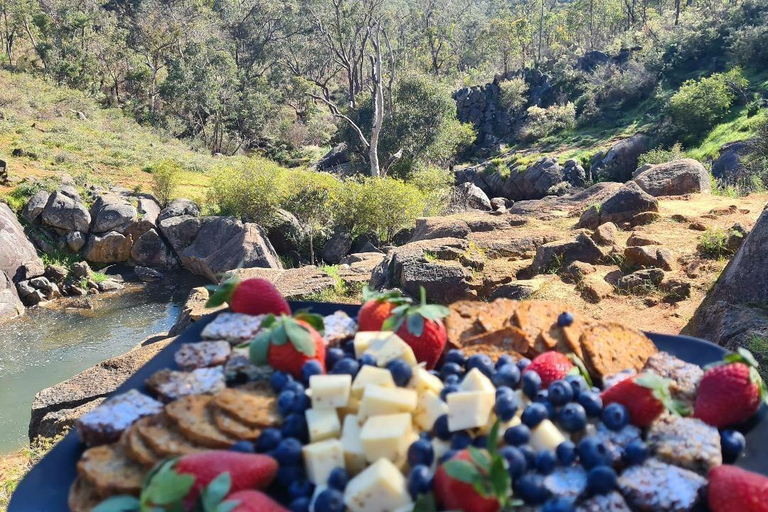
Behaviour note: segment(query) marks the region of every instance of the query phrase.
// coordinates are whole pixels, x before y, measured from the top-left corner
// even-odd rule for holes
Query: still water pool
[[[92,297],[94,308],[89,310],[33,308],[22,318],[0,325],[0,455],[20,448],[27,440],[27,431],[33,397],[40,390],[62,381],[101,361],[126,352],[151,335],[168,330],[175,323],[181,307],[192,287],[201,285],[185,275],[173,275],[159,282],[130,287],[123,293]]]

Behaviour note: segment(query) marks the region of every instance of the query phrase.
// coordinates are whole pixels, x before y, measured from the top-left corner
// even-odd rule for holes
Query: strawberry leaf
[[[284,345],[288,342],[288,338],[287,333],[285,327],[285,323],[284,319],[282,319],[276,323],[276,325],[270,330],[270,342],[276,346],[280,346]]]
[[[129,512],[138,511],[140,508],[140,502],[136,497],[121,495],[119,496],[113,496],[102,502],[91,510],[94,512]]]
[[[305,322],[320,333],[324,333],[325,329],[323,316],[316,314],[312,314],[305,310],[302,310],[293,315],[296,320],[301,320]]]
[[[382,331],[390,331],[394,332],[400,329],[404,322],[404,316],[400,315],[395,316],[391,316],[384,321],[382,325]]]
[[[312,336],[309,330],[294,320],[289,318],[286,318],[283,323],[285,333],[292,344],[297,351],[309,357],[314,357],[316,352],[315,344]]]
[[[272,314],[268,314],[261,323],[260,325],[260,329],[264,330],[269,329],[273,327],[277,321],[277,318]]]
[[[207,308],[217,307],[229,301],[235,289],[239,283],[239,281],[236,277],[223,282],[217,287],[210,285],[207,288],[212,292],[206,304]]]
[[[217,511],[219,505],[229,493],[231,486],[231,478],[230,473],[226,472],[219,475],[204,488],[201,494],[201,500],[204,511]]]
[[[489,474],[491,484],[493,488],[493,494],[502,502],[507,501],[511,485],[511,479],[504,460],[502,456],[498,456],[493,458]]]
[[[574,374],[582,376],[587,384],[590,388],[593,386],[593,382],[589,373],[583,361],[579,357],[574,354],[568,354],[568,359],[574,364],[575,368],[569,371],[568,374],[572,375]]]
[[[424,330],[424,319],[421,315],[417,314],[412,314],[407,317],[407,328],[410,333],[417,337],[422,335]]]
[[[487,454],[477,448],[473,446],[469,446],[468,448],[470,456],[473,462],[482,470],[486,472],[489,472],[491,468],[491,461]]]
[[[487,449],[489,453],[492,457],[497,457],[497,447],[498,443],[500,426],[501,424],[499,420],[497,420],[492,427],[489,433],[487,440]]]
[[[476,481],[481,480],[481,474],[476,466],[467,461],[461,460],[450,460],[443,464],[447,474],[452,478],[468,484],[474,485]]]
[[[249,358],[254,365],[261,366],[268,364],[268,356],[270,345],[270,333],[268,331],[258,334],[250,344],[249,351]]]
[[[412,512],[437,512],[437,507],[434,494],[430,492],[428,493],[419,494],[416,500]]]
[[[194,483],[194,476],[187,474],[180,474],[173,470],[168,470],[156,474],[142,494],[142,503],[146,498],[147,502],[156,505],[169,505],[181,500],[188,494]]]

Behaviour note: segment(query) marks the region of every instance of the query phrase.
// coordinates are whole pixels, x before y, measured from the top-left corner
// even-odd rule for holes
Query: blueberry
[[[577,452],[583,466],[588,469],[601,465],[609,464],[611,458],[606,446],[601,440],[593,436],[584,438],[580,441],[577,447]]]
[[[411,444],[407,453],[407,459],[410,466],[413,467],[420,464],[430,466],[434,460],[434,452],[432,444],[429,440],[419,439]]]
[[[543,476],[529,473],[522,476],[514,482],[514,495],[524,500],[527,505],[540,505],[547,501],[550,495],[550,491],[545,487]]]
[[[310,377],[314,375],[321,375],[324,373],[324,369],[321,363],[317,360],[308,360],[302,367],[302,376],[305,387],[309,385]]]
[[[510,446],[506,446],[501,448],[498,453],[504,457],[507,462],[509,475],[513,480],[518,478],[526,472],[527,466],[525,455],[517,448]]]
[[[349,357],[345,357],[337,363],[334,367],[332,371],[333,374],[339,374],[337,375],[346,374],[350,375],[354,378],[359,370],[360,365],[357,360]]]
[[[573,433],[579,432],[586,427],[587,421],[587,416],[583,407],[577,403],[568,403],[559,411],[559,422],[561,427],[568,432]]]
[[[530,439],[530,429],[525,425],[521,424],[508,428],[504,433],[504,439],[507,444],[511,446],[520,446],[528,443]]]
[[[467,432],[463,431],[458,432],[454,433],[451,439],[451,448],[455,450],[461,450],[465,449],[472,444],[472,437]]]
[[[525,395],[526,395],[530,398],[534,398],[539,390],[541,386],[541,379],[539,375],[534,371],[527,371],[522,374],[522,389]]]
[[[556,453],[558,460],[562,465],[566,466],[570,465],[574,463],[576,459],[576,448],[574,444],[570,441],[564,441],[558,445],[556,449]]]
[[[293,380],[291,376],[285,372],[279,371],[274,371],[270,379],[270,385],[275,393],[280,393],[288,382]]]
[[[371,354],[363,354],[358,360],[360,366],[365,366],[363,365],[378,367],[377,362],[375,357]]]
[[[343,495],[338,489],[328,488],[317,495],[314,505],[314,512],[341,512],[344,510]]]
[[[277,407],[278,411],[282,416],[286,416],[292,412],[294,400],[296,399],[297,394],[292,391],[288,390],[280,393],[277,400]]]
[[[279,429],[275,428],[264,428],[256,441],[255,445],[257,452],[264,453],[273,449],[281,442],[283,438]]]
[[[449,374],[443,379],[445,385],[455,384],[459,384],[460,380],[459,376],[455,374]]]
[[[432,436],[431,432],[428,432],[424,431],[426,432],[422,432],[419,434],[419,438],[422,439],[429,441],[431,441]]]
[[[476,354],[471,356],[467,359],[465,367],[468,372],[474,368],[476,368],[489,378],[491,378],[494,372],[494,366],[493,362],[489,356],[485,354]]]
[[[472,443],[474,447],[481,448],[486,448],[487,446],[487,436],[477,436],[473,441]]]
[[[344,352],[346,356],[354,358],[356,353],[354,345],[354,340],[350,340],[344,343],[343,343],[341,347]]]
[[[325,362],[327,370],[332,370],[335,364],[339,361],[344,358],[345,354],[341,348],[335,347],[326,349],[326,355]]]
[[[305,473],[304,468],[300,465],[293,464],[291,465],[281,465],[278,468],[276,475],[276,481],[282,486],[288,488],[291,483],[305,478]]]
[[[601,416],[602,422],[611,430],[618,431],[625,427],[629,422],[629,414],[626,407],[618,403],[611,403],[604,408]]]
[[[544,389],[540,389],[536,394],[533,399],[534,402],[543,403],[545,403],[549,401],[549,394],[548,390]]]
[[[574,320],[573,314],[569,312],[562,312],[558,317],[558,325],[561,327],[567,327],[573,324]]]
[[[587,478],[587,491],[593,494],[605,494],[609,493],[615,489],[617,484],[617,475],[613,468],[609,466],[602,465],[590,469]]]
[[[543,475],[547,475],[551,473],[554,469],[557,462],[557,458],[554,452],[550,450],[542,450],[537,453],[536,459],[536,470]]]
[[[454,363],[461,367],[466,363],[466,359],[462,351],[457,349],[452,349],[447,352],[444,359],[444,364],[450,363]]]
[[[290,410],[295,413],[299,413],[303,414],[307,409],[311,408],[311,400],[309,396],[305,393],[301,393],[295,397],[294,401]]]
[[[581,375],[568,375],[565,379],[571,386],[573,393],[574,399],[577,399],[582,392],[589,391],[589,387],[584,379]]]
[[[503,366],[508,365],[508,364],[515,365],[515,361],[513,357],[508,354],[504,354],[500,356],[499,357],[495,366],[497,370]]]
[[[504,422],[510,421],[515,415],[518,409],[518,404],[515,395],[501,394],[503,395],[496,398],[495,411],[499,419]]]
[[[534,468],[536,459],[536,451],[529,445],[522,445],[517,447],[524,456],[528,468]]]
[[[577,401],[584,409],[588,417],[594,418],[599,417],[602,411],[602,401],[599,394],[590,391],[582,392],[578,397]]]
[[[297,498],[291,501],[289,505],[289,510],[292,512],[309,512],[309,508],[311,501],[309,497],[300,497],[302,498]]]
[[[452,393],[459,391],[460,389],[458,384],[450,384],[445,386],[444,387],[440,392],[440,396],[443,401],[447,401],[447,396]]]
[[[289,380],[283,388],[283,392],[290,391],[294,392],[295,394],[299,394],[304,393],[305,390],[302,384],[294,380]]]
[[[570,383],[564,380],[558,380],[549,385],[548,389],[550,402],[557,406],[562,406],[572,401],[574,394]]]
[[[626,445],[623,450],[623,460],[629,465],[637,465],[641,464],[649,457],[650,453],[649,448],[646,443],[639,439],[635,439]]]
[[[500,396],[505,395],[509,396],[516,397],[516,393],[510,388],[506,386],[501,386],[496,388],[495,396],[496,400],[498,400]]]
[[[281,427],[281,433],[284,438],[294,438],[303,442],[308,442],[308,430],[304,414],[291,413],[287,416],[284,419],[283,425]]]
[[[439,462],[442,463],[452,459],[455,455],[459,453],[457,450],[453,450],[451,449],[444,453],[442,457],[440,458]]]
[[[463,374],[462,368],[456,363],[450,362],[446,362],[443,366],[441,370],[441,376],[444,380],[448,375],[455,375],[459,377]]]
[[[311,497],[314,491],[314,485],[308,480],[305,479],[301,480],[297,480],[291,483],[288,488],[288,494],[291,499],[294,499],[304,497]]]
[[[345,469],[340,467],[336,467],[338,468],[333,469],[328,477],[327,486],[331,488],[336,489],[340,491],[344,491],[350,479],[349,475]]]
[[[400,387],[406,387],[412,378],[413,372],[411,366],[405,361],[402,359],[394,359],[387,364],[386,367],[391,373],[396,385]]]
[[[521,420],[524,425],[532,429],[539,425],[543,420],[548,418],[549,412],[543,403],[533,403],[526,407],[521,416]]]
[[[721,442],[723,457],[726,461],[731,462],[739,458],[745,449],[746,445],[746,441],[744,435],[740,432],[733,430],[723,430],[721,433]]]
[[[574,512],[575,508],[572,500],[562,497],[557,497],[547,501],[542,508],[540,512]]]
[[[229,449],[231,451],[245,453],[255,453],[255,447],[251,442],[247,441],[239,441],[231,446]]]
[[[497,387],[506,386],[513,389],[517,387],[519,384],[521,376],[520,370],[513,364],[508,364],[498,367],[497,368],[496,372],[493,376],[492,382]]]
[[[273,456],[281,466],[286,465],[297,464],[301,462],[302,458],[302,445],[297,439],[293,438],[282,439],[274,451]]]
[[[416,499],[419,495],[429,493],[432,486],[432,476],[428,466],[424,465],[415,465],[408,476],[408,489],[413,499]]]
[[[531,364],[531,360],[527,358],[522,358],[518,360],[516,364],[521,373]]]
[[[452,434],[448,427],[448,414],[443,414],[435,420],[433,427],[433,431],[435,436],[440,439],[446,441],[450,440]]]

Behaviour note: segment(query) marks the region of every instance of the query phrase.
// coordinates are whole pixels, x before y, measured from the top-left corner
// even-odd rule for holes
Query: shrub
[[[545,109],[535,106],[528,108],[526,120],[521,130],[521,139],[529,141],[541,138],[563,129],[570,129],[575,127],[575,117],[576,113],[574,104],[570,102],[564,105],[553,105]]]
[[[162,206],[167,206],[171,199],[178,185],[182,169],[178,163],[170,160],[165,160],[152,166],[150,169],[152,176],[152,192]]]
[[[739,62],[746,65],[764,63],[768,58],[768,15],[763,15],[763,22],[755,25],[750,25],[737,28],[731,38],[731,52],[734,58]]]
[[[619,107],[632,107],[648,96],[652,92],[656,82],[656,78],[643,64],[632,61],[623,68],[613,65],[609,65],[598,68],[594,74],[590,76],[590,80],[596,92],[594,102],[598,105],[611,105]]]
[[[741,92],[749,85],[740,70],[736,69],[724,74],[718,73],[697,81],[687,80],[672,97],[669,103],[669,108],[673,121],[683,129],[695,135],[700,135],[708,130],[727,115],[734,101],[737,92]]]
[[[527,83],[523,78],[517,77],[499,83],[500,93],[500,97],[499,101],[500,105],[505,111],[511,115],[516,115],[520,113],[528,102],[528,92],[529,88]]]
[[[427,166],[417,169],[411,176],[409,183],[415,186],[421,191],[425,198],[425,203],[423,215],[430,216],[436,216],[444,213],[448,205],[455,183],[455,176],[452,171],[434,166]]]
[[[638,159],[638,166],[642,166],[648,164],[657,165],[681,159],[686,158],[685,154],[680,143],[676,143],[669,149],[658,147],[640,155]]]

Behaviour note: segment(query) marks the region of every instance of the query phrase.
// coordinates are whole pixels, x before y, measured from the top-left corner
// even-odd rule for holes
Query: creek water
[[[141,286],[131,284],[121,293],[92,296],[93,309],[57,309],[45,307],[31,308],[24,317],[0,325],[0,455],[16,450],[26,443],[32,400],[38,391],[62,381],[101,361],[126,352],[151,335],[169,330],[175,322],[191,288],[202,283],[186,275],[168,275],[163,280]]]

